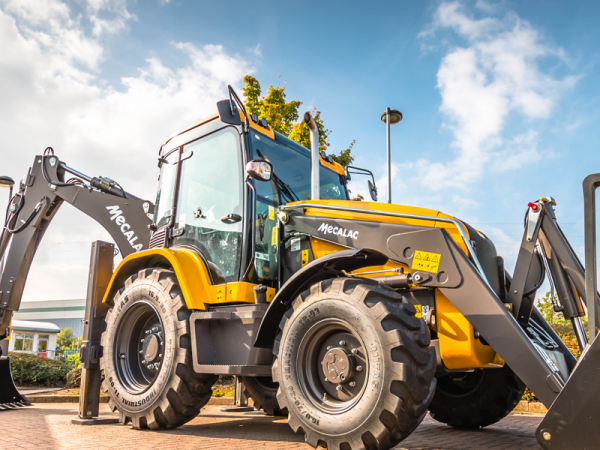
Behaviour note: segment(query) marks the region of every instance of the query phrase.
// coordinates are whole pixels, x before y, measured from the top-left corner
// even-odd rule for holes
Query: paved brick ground
[[[209,406],[202,410],[202,414],[188,424],[176,430],[157,432],[132,430],[129,426],[113,425],[86,427],[72,425],[69,421],[77,415],[77,404],[43,404],[0,413],[0,448],[13,449],[133,449],[137,450],[150,449],[233,449],[237,450],[264,449],[310,449],[301,436],[293,434],[285,419],[267,417],[259,413],[222,413],[217,406]],[[427,417],[416,431],[396,448],[413,450],[422,449],[462,450],[489,449],[496,450],[539,449],[534,437],[534,432],[542,416],[511,415],[494,426],[479,431],[465,432],[442,425]],[[101,415],[110,416],[107,405],[101,405]]]

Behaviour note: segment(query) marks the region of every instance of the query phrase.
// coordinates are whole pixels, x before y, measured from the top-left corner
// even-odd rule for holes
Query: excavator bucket
[[[555,400],[536,431],[536,437],[539,443],[545,450],[562,449],[597,449],[600,442],[600,428],[598,424],[600,417],[600,404],[598,400],[600,389],[598,382],[600,375],[600,340],[597,336],[592,344],[588,346],[560,394]]]
[[[12,377],[10,361],[10,357],[0,357],[0,411],[31,405],[25,396],[19,393],[15,385]]]

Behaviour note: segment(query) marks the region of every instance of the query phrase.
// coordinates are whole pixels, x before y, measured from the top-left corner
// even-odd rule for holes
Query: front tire
[[[245,389],[244,393],[247,397],[252,399],[254,403],[254,407],[258,410],[263,410],[267,415],[274,416],[282,416],[287,414],[287,411],[281,409],[278,403],[277,398],[278,383],[274,382],[271,377],[251,377],[240,377]]]
[[[450,373],[438,376],[437,389],[429,408],[432,418],[455,428],[468,429],[475,429],[496,423],[508,415],[520,401],[525,390],[525,385],[506,364],[503,368],[477,370],[465,373]]]
[[[115,295],[114,306],[108,313],[106,319],[106,331],[102,334],[103,356],[100,364],[105,374],[105,387],[110,395],[109,408],[119,412],[119,420],[122,424],[131,423],[134,428],[169,429],[181,426],[196,417],[212,395],[212,386],[218,377],[214,375],[199,375],[194,373],[192,366],[189,312],[177,283],[175,274],[168,270],[155,268],[142,270],[128,279],[124,287]]]
[[[415,317],[415,309],[393,290],[367,279],[344,279],[325,280],[313,286],[296,299],[280,325],[281,330],[274,347],[273,380],[280,383],[277,398],[280,405],[289,411],[289,423],[293,430],[304,432],[306,442],[313,446],[323,445],[330,449],[356,450],[361,449],[389,449],[408,436],[423,420],[435,389],[435,351],[430,346],[429,330],[423,321]]]

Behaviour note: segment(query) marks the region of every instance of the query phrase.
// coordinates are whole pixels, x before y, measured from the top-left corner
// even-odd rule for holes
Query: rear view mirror
[[[370,196],[371,196],[372,200],[376,202],[377,200],[377,189],[374,183],[369,180],[368,179],[368,184]]]
[[[254,179],[260,181],[270,181],[272,176],[272,166],[270,162],[259,160],[254,160],[247,163],[246,167],[246,171],[249,176]]]
[[[217,103],[217,107],[220,119],[224,123],[238,126],[242,124],[241,118],[235,103],[229,100],[222,100]]]

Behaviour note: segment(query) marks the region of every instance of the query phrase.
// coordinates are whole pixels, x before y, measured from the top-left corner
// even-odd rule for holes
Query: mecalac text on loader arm
[[[336,227],[327,224],[323,222],[317,230],[321,232],[326,235],[329,234],[339,235],[344,237],[348,237],[354,239],[358,238],[359,231],[348,230],[342,227]]]
[[[115,221],[117,225],[120,225],[120,229],[123,234],[127,239],[131,246],[137,251],[141,251],[143,247],[143,243],[135,244],[133,243],[139,239],[132,230],[130,232],[131,227],[126,221],[125,217],[121,214],[123,214],[119,207],[120,206],[107,206],[106,210],[107,208],[112,216],[111,219]]]

